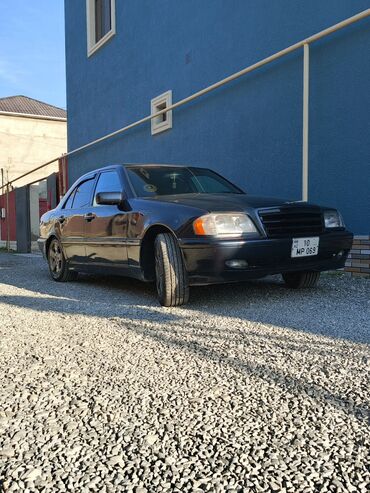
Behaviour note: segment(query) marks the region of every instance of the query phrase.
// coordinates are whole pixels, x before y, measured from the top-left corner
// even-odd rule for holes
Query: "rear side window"
[[[108,171],[102,173],[99,177],[95,191],[94,206],[96,205],[96,194],[103,192],[122,192],[122,186],[117,171]]]
[[[87,207],[91,204],[91,197],[93,189],[94,182],[94,178],[87,180],[80,184],[76,189],[73,202],[72,209],[77,209]]]

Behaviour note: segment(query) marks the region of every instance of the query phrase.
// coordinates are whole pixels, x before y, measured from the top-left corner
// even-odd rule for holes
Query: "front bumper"
[[[292,271],[323,271],[343,268],[352,244],[353,234],[347,231],[334,231],[323,233],[320,238],[318,255],[309,257],[291,258],[292,238],[275,239],[235,240],[214,240],[207,238],[180,239],[180,246],[183,254],[191,285],[199,285],[230,282],[261,278],[269,275]],[[248,264],[248,268],[238,269],[227,267],[226,262],[233,259],[246,260]]]

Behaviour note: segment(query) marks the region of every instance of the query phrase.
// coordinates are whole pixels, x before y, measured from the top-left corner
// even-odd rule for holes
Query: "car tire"
[[[282,276],[284,280],[286,285],[290,288],[296,289],[311,288],[315,287],[319,280],[320,276],[320,272],[308,271],[301,272],[293,272],[283,273]]]
[[[155,262],[156,284],[158,299],[162,306],[172,307],[182,305],[187,303],[189,298],[189,289],[187,273],[181,251],[177,242],[173,235],[169,233],[162,233],[157,236],[155,240]]]
[[[66,282],[76,280],[78,276],[78,273],[69,269],[68,264],[65,258],[62,248],[61,244],[57,238],[53,238],[48,247],[47,257],[48,261],[49,271],[52,279],[58,282]]]

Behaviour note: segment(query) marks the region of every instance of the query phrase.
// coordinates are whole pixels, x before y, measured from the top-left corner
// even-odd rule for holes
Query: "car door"
[[[122,267],[127,266],[128,262],[127,257],[127,225],[128,213],[116,205],[100,205],[96,203],[96,194],[103,192],[123,192],[123,185],[117,170],[108,170],[100,173],[96,184],[93,203],[88,212],[86,219],[86,252],[89,263],[99,267],[104,265]]]
[[[95,175],[94,175],[80,182],[74,189],[69,196],[63,208],[59,210],[59,213],[56,219],[56,227],[66,258],[73,264],[81,264],[86,263],[85,234],[85,226],[86,222],[85,215],[88,212],[87,209],[91,204],[95,181]]]

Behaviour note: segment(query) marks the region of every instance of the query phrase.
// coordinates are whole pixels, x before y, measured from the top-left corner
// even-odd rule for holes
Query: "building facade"
[[[232,2],[221,0],[204,1],[194,0],[119,0],[83,1],[65,0],[66,31],[68,138],[69,151],[75,149],[140,119],[172,102],[176,102],[272,54],[369,8],[369,0],[325,0],[236,0]],[[71,181],[90,169],[118,162],[183,163],[209,167],[221,173],[250,193],[302,200],[303,167],[302,163],[303,121],[303,49],[300,49],[174,110],[168,119],[161,117],[153,124],[146,122],[122,134],[73,155],[69,159],[69,175]],[[308,123],[308,200],[339,208],[349,228],[366,241],[370,231],[370,90],[370,18],[367,17],[310,45]]]
[[[0,99],[0,166],[3,170],[5,183],[8,176],[10,181],[17,177],[66,152],[67,148],[67,122],[65,110],[24,96],[13,96]],[[44,172],[32,174],[32,181],[45,176]],[[28,178],[17,182],[17,186],[21,186],[31,180]]]
[[[67,122],[65,110],[25,96],[0,97],[0,185],[2,185],[67,152]],[[18,190],[31,182],[34,182],[28,187],[27,212],[30,216],[29,220],[30,238],[31,243],[37,239],[39,232],[39,217],[45,210],[47,199],[47,191],[45,177],[54,171],[58,164],[56,163],[31,174],[20,180],[15,181],[14,185]],[[4,188],[0,193],[0,247],[4,247],[10,243],[12,249],[17,249],[16,218],[16,191],[11,192],[7,198]]]

